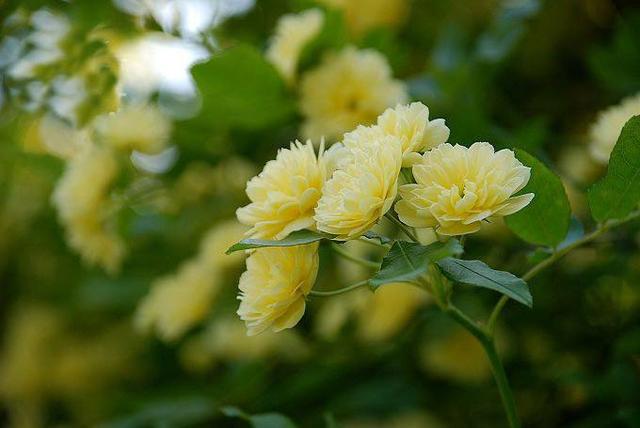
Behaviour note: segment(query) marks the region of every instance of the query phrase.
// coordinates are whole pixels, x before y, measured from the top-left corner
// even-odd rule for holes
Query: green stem
[[[523,281],[528,281],[566,255],[566,254],[579,247],[593,241],[610,229],[626,223],[640,217],[640,210],[632,213],[624,219],[617,220],[613,220],[601,225],[592,232],[586,235],[563,248],[555,252],[549,257],[534,266],[522,276]],[[502,296],[495,306],[487,323],[487,329],[490,335],[494,335],[495,325],[500,314],[509,299],[507,296]]]
[[[369,239],[363,236],[362,236],[358,238],[358,241],[369,244],[370,245],[377,247],[376,248],[388,250],[389,248],[387,245],[376,242],[374,239]]]
[[[386,212],[388,213],[384,216],[400,228],[405,234],[409,238],[416,243],[420,243],[416,235],[405,225],[399,220],[393,216],[390,212]]]
[[[338,295],[343,294],[363,286],[368,285],[369,280],[364,280],[357,283],[351,285],[340,289],[328,291],[323,291],[311,290],[308,295],[312,296],[325,297]]]
[[[346,259],[358,264],[362,266],[370,269],[377,270],[380,268],[380,264],[354,255],[348,252],[338,244],[332,243],[332,249],[339,255]]]
[[[521,424],[517,412],[515,401],[502,363],[497,352],[493,338],[477,323],[472,320],[455,306],[450,303],[445,312],[454,319],[459,324],[476,337],[482,346],[489,360],[502,402],[510,428],[520,428]]]

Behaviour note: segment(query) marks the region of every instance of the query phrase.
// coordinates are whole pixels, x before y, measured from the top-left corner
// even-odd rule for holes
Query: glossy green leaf
[[[204,123],[209,127],[226,127],[255,130],[283,122],[292,116],[295,110],[293,98],[288,92],[282,79],[276,70],[256,48],[246,45],[237,45],[215,55],[206,62],[195,65],[191,70],[202,98],[203,104],[199,117],[193,120],[199,123]]]
[[[438,261],[437,264],[446,277],[454,282],[491,289],[499,292],[517,301],[530,307],[532,306],[532,298],[527,283],[523,280],[508,272],[495,270],[479,260],[462,260],[449,257]]]
[[[592,215],[597,221],[601,222],[611,219],[621,219],[631,213],[640,204],[640,116],[634,116],[625,125],[611,154],[606,175],[589,189],[588,197]]]
[[[303,245],[319,241],[325,239],[330,239],[334,236],[326,234],[307,230],[301,230],[293,232],[281,240],[276,240],[256,239],[250,238],[242,240],[229,248],[226,252],[227,255],[233,252],[255,248],[270,247],[285,247]]]
[[[562,242],[565,238],[569,229],[571,212],[569,202],[563,185],[559,177],[550,170],[541,162],[523,150],[516,150],[516,156],[523,164],[531,168],[531,177],[528,184],[521,190],[520,194],[531,193],[535,195],[531,203],[520,211],[505,218],[506,225],[518,236],[522,239],[533,244],[555,246]]]
[[[403,241],[396,241],[382,261],[381,269],[369,282],[374,289],[384,284],[396,282],[413,282],[426,272],[430,263],[434,263],[443,258],[461,254],[463,249],[459,242],[455,239],[451,239],[445,243],[438,242],[425,246],[415,243]]]

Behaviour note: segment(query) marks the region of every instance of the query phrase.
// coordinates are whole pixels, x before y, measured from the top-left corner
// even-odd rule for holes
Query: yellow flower
[[[269,60],[281,74],[287,83],[291,84],[294,81],[299,58],[306,44],[310,42],[320,31],[325,17],[319,9],[311,9],[297,14],[288,14],[281,17],[278,22],[274,35],[266,52],[266,56]]]
[[[348,26],[352,33],[358,36],[365,35],[367,31],[380,27],[395,27],[402,23],[407,14],[408,8],[408,0],[319,0],[328,6],[343,10]]]
[[[409,167],[415,163],[420,161],[420,155],[416,152],[423,152],[446,142],[450,134],[450,130],[445,124],[445,119],[439,119],[429,120],[429,109],[423,104],[419,102],[415,102],[408,105],[400,105],[394,108],[387,109],[378,119],[377,124],[385,134],[395,136],[400,139],[402,145],[403,155],[403,167]]]
[[[68,162],[67,168],[63,176],[57,184],[53,194],[53,202],[57,209],[60,220],[66,228],[69,245],[81,254],[84,260],[91,264],[97,264],[111,272],[118,271],[125,253],[124,243],[114,230],[114,226],[108,222],[108,212],[112,206],[108,193],[110,188],[118,173],[117,161],[112,151],[94,145],[90,145]]]
[[[319,230],[336,235],[339,240],[355,239],[372,227],[391,207],[397,193],[397,180],[401,169],[402,157],[401,147],[397,139],[389,136],[373,135],[375,139],[360,142],[352,141],[349,147],[349,161],[335,171],[323,188],[323,194],[316,208],[315,219]]]
[[[148,295],[141,302],[136,312],[135,319],[136,328],[141,331],[156,330],[160,338],[166,341],[173,341],[182,336],[186,331],[205,318],[211,308],[212,302],[219,289],[216,279],[217,271],[214,267],[205,265],[196,260],[192,260],[183,264],[176,273],[159,279],[154,282]]]
[[[152,105],[134,104],[122,108],[116,112],[97,117],[93,125],[99,137],[107,144],[117,149],[124,150],[135,150],[146,153],[157,153],[164,149],[169,139],[171,131],[171,121],[158,109]]]
[[[347,47],[340,52],[327,55],[319,66],[303,75],[301,83],[301,94],[300,107],[305,118],[302,130],[304,136],[315,140],[324,137],[328,139],[341,138],[343,134],[361,124],[366,125],[373,123],[386,108],[405,103],[408,97],[404,83],[393,79],[392,72],[384,56],[372,49],[358,50],[353,47]]]
[[[274,331],[279,331],[295,326],[305,312],[305,297],[311,291],[317,275],[319,262],[317,243],[303,246],[275,248],[262,248],[253,252],[247,260],[247,271],[242,274],[239,284],[240,293],[238,298],[241,302],[237,313],[247,326],[247,334],[251,336],[258,334],[270,328]]]
[[[615,145],[625,123],[633,116],[640,115],[640,93],[625,99],[619,104],[609,108],[599,114],[597,119],[590,129],[590,141],[589,145],[590,153],[594,160],[599,163],[605,165],[608,163],[610,155]]]
[[[490,143],[480,142],[467,147],[445,143],[425,153],[421,162],[412,168],[416,184],[407,184],[400,187],[401,200],[396,204],[395,209],[402,221],[410,226],[422,228],[427,227],[436,227],[438,233],[445,235],[456,235],[472,233],[480,229],[482,221],[489,218],[510,215],[525,207],[533,198],[534,194],[511,196],[526,185],[530,177],[530,168],[523,166],[515,157],[513,151],[505,149],[495,152]]]
[[[251,203],[237,210],[236,214],[240,222],[253,227],[246,233],[254,238],[281,239],[293,231],[314,227],[314,208],[320,198],[322,186],[325,180],[325,170],[323,164],[323,150],[321,146],[320,154],[316,157],[312,143],[309,141],[304,145],[297,141],[292,143],[290,149],[281,149],[275,160],[267,162],[262,172],[248,182],[246,191]]]

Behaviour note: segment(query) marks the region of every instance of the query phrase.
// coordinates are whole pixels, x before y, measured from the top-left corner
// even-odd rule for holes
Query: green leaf
[[[213,56],[209,61],[195,65],[191,71],[201,95],[203,105],[199,116],[193,120],[209,127],[225,127],[255,130],[284,122],[292,116],[295,110],[293,99],[287,92],[284,82],[276,70],[256,48],[240,44]]]
[[[348,36],[342,13],[336,10],[323,10],[324,21],[322,27],[317,36],[308,42],[302,50],[297,69],[298,75],[316,65],[322,58],[324,53],[329,50],[336,51],[347,43]]]
[[[455,282],[492,289],[530,307],[532,306],[532,297],[525,281],[508,272],[495,270],[479,260],[462,260],[449,257],[438,261],[437,264],[446,277]]]
[[[371,230],[364,233],[363,236],[369,239],[375,240],[373,239],[378,239],[380,243],[384,245],[392,242],[393,240],[390,238],[380,234]]]
[[[606,175],[589,189],[588,197],[592,215],[597,221],[602,222],[611,219],[620,219],[631,213],[640,204],[640,116],[634,116],[625,125],[611,154]]]
[[[428,271],[427,270],[430,263],[434,263],[443,258],[461,254],[463,249],[459,242],[455,239],[451,239],[444,243],[438,242],[425,246],[415,243],[403,241],[396,241],[382,261],[381,269],[369,282],[372,288],[376,288],[384,284],[396,282],[412,282]]]
[[[281,240],[277,240],[255,239],[251,238],[245,239],[231,246],[226,252],[226,254],[230,254],[233,252],[255,248],[270,247],[283,247],[303,245],[319,241],[325,239],[330,239],[334,236],[308,230],[300,230],[293,232]]]
[[[283,415],[276,413],[267,413],[252,415],[248,414],[237,407],[233,406],[226,406],[220,409],[225,416],[239,418],[248,421],[253,428],[296,428],[296,426],[290,419]]]
[[[533,244],[555,246],[562,242],[565,238],[569,229],[571,212],[569,202],[563,185],[559,177],[551,171],[541,162],[523,150],[516,150],[516,156],[523,164],[531,168],[531,177],[528,184],[518,193],[535,193],[534,198],[529,205],[518,212],[505,218],[506,225],[518,236],[522,239]]]

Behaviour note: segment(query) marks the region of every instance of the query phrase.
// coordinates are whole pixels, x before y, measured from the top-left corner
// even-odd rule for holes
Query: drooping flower
[[[133,104],[124,107],[116,112],[97,117],[94,123],[94,128],[104,143],[120,150],[134,150],[152,154],[160,152],[167,144],[171,130],[171,122],[159,109],[151,105]]]
[[[394,108],[387,109],[378,119],[377,124],[385,134],[394,136],[400,139],[403,152],[403,167],[409,167],[420,160],[420,153],[446,142],[450,134],[450,130],[445,124],[445,119],[437,119],[429,120],[429,109],[423,104],[419,102],[415,102],[408,105],[400,105]]]
[[[291,84],[295,79],[296,71],[301,54],[304,48],[319,32],[323,24],[324,18],[322,12],[318,9],[310,9],[297,14],[291,14],[283,15],[279,20],[276,27],[275,34],[271,40],[266,52],[266,56],[281,74],[287,83]]]
[[[289,149],[281,149],[275,160],[268,161],[261,173],[248,182],[246,191],[251,203],[237,210],[237,216],[240,222],[251,227],[247,234],[255,238],[282,239],[292,232],[306,228],[314,228],[314,208],[320,198],[322,186],[325,180],[325,169],[323,165],[323,151],[322,146],[317,157],[312,144],[309,140],[305,145],[297,141],[292,143]]]
[[[302,130],[303,136],[316,140],[324,136],[327,139],[340,139],[344,133],[360,125],[368,125],[374,122],[379,114],[389,107],[405,103],[408,97],[406,88],[402,82],[393,79],[392,72],[385,58],[378,52],[370,49],[358,50],[353,47],[347,47],[340,52],[327,55],[319,66],[302,75],[300,107],[305,118]]]
[[[305,308],[305,298],[312,288],[315,282],[319,266],[318,247],[317,243],[303,246],[266,248],[258,249],[251,254],[247,260],[247,270],[242,274],[239,284],[240,293],[238,297],[241,302],[237,312],[241,319],[246,322],[248,336],[256,335],[268,329],[279,331],[295,326],[304,314]]]
[[[318,230],[337,235],[337,239],[344,240],[355,239],[370,228],[390,209],[397,194],[397,182],[402,162],[402,150],[397,138],[372,132],[373,139],[365,141],[351,140],[347,146],[349,159],[335,171],[325,185],[315,213]],[[359,135],[366,135],[365,131]]]
[[[640,93],[625,99],[619,104],[600,112],[597,119],[590,129],[590,137],[589,150],[592,157],[596,162],[604,165],[608,164],[609,158],[625,123],[635,115],[640,115]]]
[[[84,148],[84,150],[69,161],[66,171],[57,184],[53,194],[53,202],[57,209],[60,220],[65,227],[69,245],[81,254],[84,260],[91,264],[98,264],[112,273],[118,270],[125,253],[125,244],[115,231],[114,226],[109,222],[108,213],[112,205],[109,196],[109,190],[118,173],[118,166],[114,154],[109,150],[92,144]]]
[[[495,152],[492,146],[485,142],[477,142],[468,148],[460,145],[443,144],[425,153],[421,162],[413,167],[413,173],[416,183],[400,186],[401,199],[394,207],[401,221],[410,226],[421,228],[435,227],[438,233],[445,235],[458,235],[476,232],[480,229],[482,221],[493,217],[510,215],[525,207],[535,197],[531,193],[518,196],[512,196],[526,185],[530,177],[530,168],[523,166],[515,157],[513,151],[506,149]]]
[[[320,0],[320,2],[343,11],[350,31],[357,36],[365,35],[370,30],[382,27],[396,27],[404,21],[408,11],[408,0]]]

